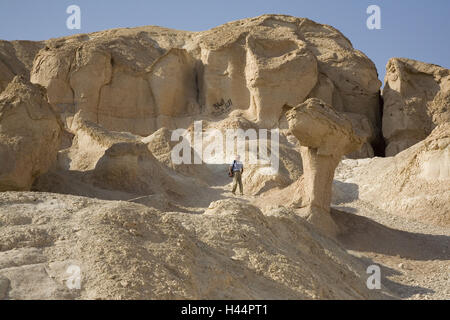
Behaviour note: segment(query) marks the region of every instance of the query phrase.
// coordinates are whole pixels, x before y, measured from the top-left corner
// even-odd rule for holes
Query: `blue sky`
[[[446,68],[450,68],[450,0],[425,1],[421,0],[281,0],[272,1],[262,0],[183,0],[129,0],[125,1],[111,0],[0,0],[0,39],[9,40],[41,40],[78,33],[87,33],[112,28],[148,25],[158,25],[178,29],[196,31],[205,30],[232,20],[256,16],[267,13],[276,13],[309,18],[318,22],[334,26],[346,35],[352,42],[354,47],[362,51],[375,62],[381,79],[384,77],[386,63],[390,57],[406,57],[440,65]],[[81,7],[81,30],[70,30],[66,28],[66,8],[73,4]],[[367,7],[373,4],[380,6],[382,30],[370,30],[366,27]]]

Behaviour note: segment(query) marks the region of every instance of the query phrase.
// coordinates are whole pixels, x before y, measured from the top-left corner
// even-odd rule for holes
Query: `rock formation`
[[[169,194],[179,197],[189,193],[189,177],[180,178],[169,168],[160,163],[153,155],[146,144],[141,141],[141,137],[128,133],[122,133],[109,131],[95,124],[83,119],[80,113],[75,116],[70,129],[74,135],[72,147],[59,151],[58,158],[50,173],[42,176],[36,181],[35,190],[51,192],[61,192],[82,195],[89,195],[89,186],[94,187],[99,190],[115,192],[119,192],[118,199],[129,199],[141,196],[161,195],[165,196]],[[60,179],[59,183],[54,183],[55,176],[68,174],[72,176],[70,180]],[[81,190],[77,190],[76,181],[86,184]],[[97,197],[109,199],[114,197],[110,195],[102,196],[96,193]]]
[[[357,161],[353,160],[344,160],[337,171],[337,180],[344,183],[335,185],[335,203],[348,203],[357,198],[393,215],[406,217],[430,224],[450,227],[450,190],[448,186],[450,182],[450,123],[447,122],[435,128],[431,134],[424,140],[398,154],[394,157],[366,159]],[[360,186],[358,193],[353,195],[346,189],[348,185]]]
[[[60,147],[61,133],[61,125],[46,99],[44,90],[38,86],[32,84],[22,76],[16,76],[0,95],[0,191],[15,190],[29,190],[34,180],[40,175],[46,172],[55,160]]]
[[[44,46],[42,42],[24,41],[11,41],[11,42],[0,40],[0,93],[3,91],[16,75],[21,75],[29,79],[33,63],[34,58],[40,49]]]
[[[163,127],[170,129],[189,126],[193,119],[206,118],[217,121],[235,111],[263,128],[276,127],[283,114],[282,109],[285,104],[296,105],[303,102],[308,97],[323,98],[338,111],[358,114],[369,123],[367,144],[359,156],[373,156],[371,144],[379,141],[381,128],[379,94],[380,84],[374,64],[362,53],[354,49],[349,40],[334,28],[305,19],[279,15],[266,15],[255,18],[237,21],[203,32],[185,32],[156,27],[146,27],[131,29],[120,29],[45,41],[45,47],[37,55],[31,71],[31,81],[47,88],[49,101],[69,122],[75,113],[82,110],[85,118],[110,130],[131,132],[138,135],[147,136]]]
[[[203,32],[185,32],[155,26],[110,30],[37,42],[0,40],[0,299],[329,299],[450,298],[447,283],[449,254],[449,162],[448,69],[405,59],[390,60],[383,97],[384,114],[381,109],[380,84],[374,64],[335,28],[306,19],[280,15],[267,15],[232,22]],[[244,160],[244,197],[232,196],[227,171],[235,152]],[[223,143],[229,129],[245,130],[245,153],[230,145],[233,154],[222,158],[213,145]],[[181,139],[201,135],[200,149],[192,139],[184,150],[190,158],[204,156],[198,164],[176,162],[171,154],[180,143],[172,134],[182,128]],[[382,267],[382,290],[367,289],[367,267],[375,263]],[[67,287],[68,269],[78,266],[82,277],[80,289]],[[387,143],[387,158],[372,158],[384,154],[383,133]],[[262,162],[248,163],[255,156]],[[202,129],[193,132],[199,122]],[[268,159],[276,162],[274,170]]]
[[[353,131],[351,120],[333,110],[331,106],[325,104],[319,99],[312,98],[294,108],[287,113],[290,131],[300,141],[304,172],[304,184],[305,190],[301,205],[311,211],[308,219],[329,234],[332,233],[333,224],[329,216],[331,199],[331,189],[335,170],[343,155],[350,153],[360,148],[364,140]]]
[[[426,138],[436,126],[450,121],[450,70],[438,66],[404,58],[393,58],[387,63],[386,70],[385,86],[383,90],[384,107],[383,116],[383,134],[387,142],[386,156],[393,156]]]

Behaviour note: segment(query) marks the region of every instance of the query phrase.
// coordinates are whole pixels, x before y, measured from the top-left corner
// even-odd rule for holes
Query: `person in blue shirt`
[[[239,184],[240,194],[243,195],[243,186],[242,181],[243,165],[241,161],[240,161],[240,157],[238,154],[229,169],[229,173],[233,176],[233,187],[232,192],[234,196],[237,186]]]

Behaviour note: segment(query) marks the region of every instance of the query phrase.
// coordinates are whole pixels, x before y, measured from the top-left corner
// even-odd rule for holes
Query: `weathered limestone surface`
[[[23,77],[17,75],[0,95],[0,191],[13,190],[29,190],[36,177],[46,172],[55,160],[60,146],[61,134],[61,125],[56,116],[47,102],[43,88],[32,84]]]
[[[436,126],[450,122],[450,70],[439,66],[405,58],[391,58],[386,67],[385,86],[383,90],[384,105],[383,120],[383,134],[387,142],[386,155],[393,156],[426,138]]]
[[[296,105],[305,101],[309,97],[322,98],[337,110],[363,116],[369,124],[367,147],[362,151],[361,156],[371,156],[370,144],[379,138],[380,126],[379,82],[374,64],[361,52],[353,48],[349,40],[337,30],[329,26],[318,24],[308,19],[279,15],[265,15],[255,18],[236,21],[202,32],[187,32],[155,27],[144,27],[132,29],[118,29],[45,41],[45,47],[37,54],[31,73],[32,82],[41,84],[47,88],[50,103],[70,122],[74,114],[81,110],[87,119],[114,131],[128,131],[145,137],[162,127],[170,129],[189,126],[193,118],[221,119],[234,111],[263,128],[278,127],[284,104]]]

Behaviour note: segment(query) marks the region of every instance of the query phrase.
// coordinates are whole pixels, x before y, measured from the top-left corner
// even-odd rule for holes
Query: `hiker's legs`
[[[232,193],[234,194],[236,190],[238,182],[237,173],[239,172],[235,172],[234,175],[233,180],[233,184]]]
[[[239,171],[238,179],[239,187],[241,195],[243,194],[243,190],[242,177],[241,173]]]
[[[233,186],[232,192],[234,195],[237,188],[237,185],[239,185],[240,194],[242,195],[243,194],[243,190],[242,177],[241,172],[237,171],[238,172],[234,172],[234,175]]]

